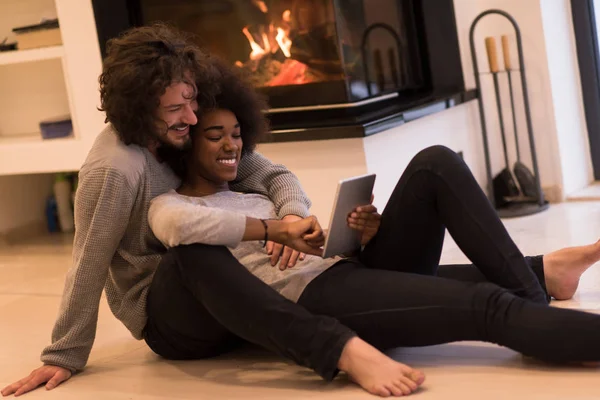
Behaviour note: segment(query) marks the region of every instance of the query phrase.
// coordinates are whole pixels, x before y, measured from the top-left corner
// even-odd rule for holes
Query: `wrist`
[[[310,214],[309,209],[306,204],[300,201],[292,201],[282,206],[278,213],[279,217],[283,219],[285,216],[292,215],[298,216],[302,219],[308,217]]]
[[[300,216],[292,214],[288,214],[281,218],[281,221],[289,222],[293,222],[298,221],[304,219]]]
[[[267,231],[269,240],[275,242],[282,244],[285,242],[288,236],[288,229],[287,231],[288,224],[279,220],[267,220]]]

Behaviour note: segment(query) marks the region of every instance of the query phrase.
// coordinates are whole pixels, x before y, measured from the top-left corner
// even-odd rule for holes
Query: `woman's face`
[[[232,181],[236,178],[243,145],[240,130],[240,125],[236,117],[231,111],[224,109],[217,109],[203,113],[197,126],[193,141],[194,145],[193,157],[190,167],[194,171],[210,181],[219,184]]]

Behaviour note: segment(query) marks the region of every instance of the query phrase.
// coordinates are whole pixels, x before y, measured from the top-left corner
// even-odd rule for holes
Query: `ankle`
[[[337,367],[342,371],[347,372],[351,365],[355,350],[357,346],[361,340],[358,336],[354,336],[347,341],[343,349],[338,362]]]

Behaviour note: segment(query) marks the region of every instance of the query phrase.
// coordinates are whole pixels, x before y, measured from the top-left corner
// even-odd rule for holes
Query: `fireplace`
[[[235,67],[247,72],[256,88],[268,97],[270,119],[275,127],[285,129],[314,125],[344,125],[360,123],[389,109],[418,104],[442,92],[464,90],[452,0],[126,0],[93,0],[100,43],[103,53],[105,41],[128,27],[149,24],[156,21],[168,22],[183,30],[192,32],[201,47],[222,58]]]

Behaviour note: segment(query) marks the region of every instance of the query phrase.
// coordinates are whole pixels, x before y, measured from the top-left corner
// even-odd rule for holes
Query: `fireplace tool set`
[[[530,112],[521,36],[517,22],[511,15],[501,10],[487,10],[478,15],[470,27],[470,43],[476,86],[478,92],[479,108],[483,139],[486,167],[488,194],[500,217],[507,218],[535,214],[548,208],[548,203],[545,199],[541,187]],[[492,178],[489,143],[484,108],[484,98],[481,85],[481,76],[489,74],[479,72],[474,36],[475,27],[482,18],[491,14],[498,14],[508,19],[514,27],[516,38],[519,69],[513,69],[511,64],[509,35],[503,35],[501,39],[504,69],[500,69],[495,37],[485,37],[485,44],[490,72],[493,80],[495,95],[496,107],[498,115],[504,163],[504,168]],[[533,168],[533,173],[521,160],[521,153],[519,143],[519,135],[513,83],[513,73],[518,73],[520,77],[524,112]],[[511,169],[509,159],[499,76],[505,73],[507,77],[512,115],[512,126],[517,160]]]

